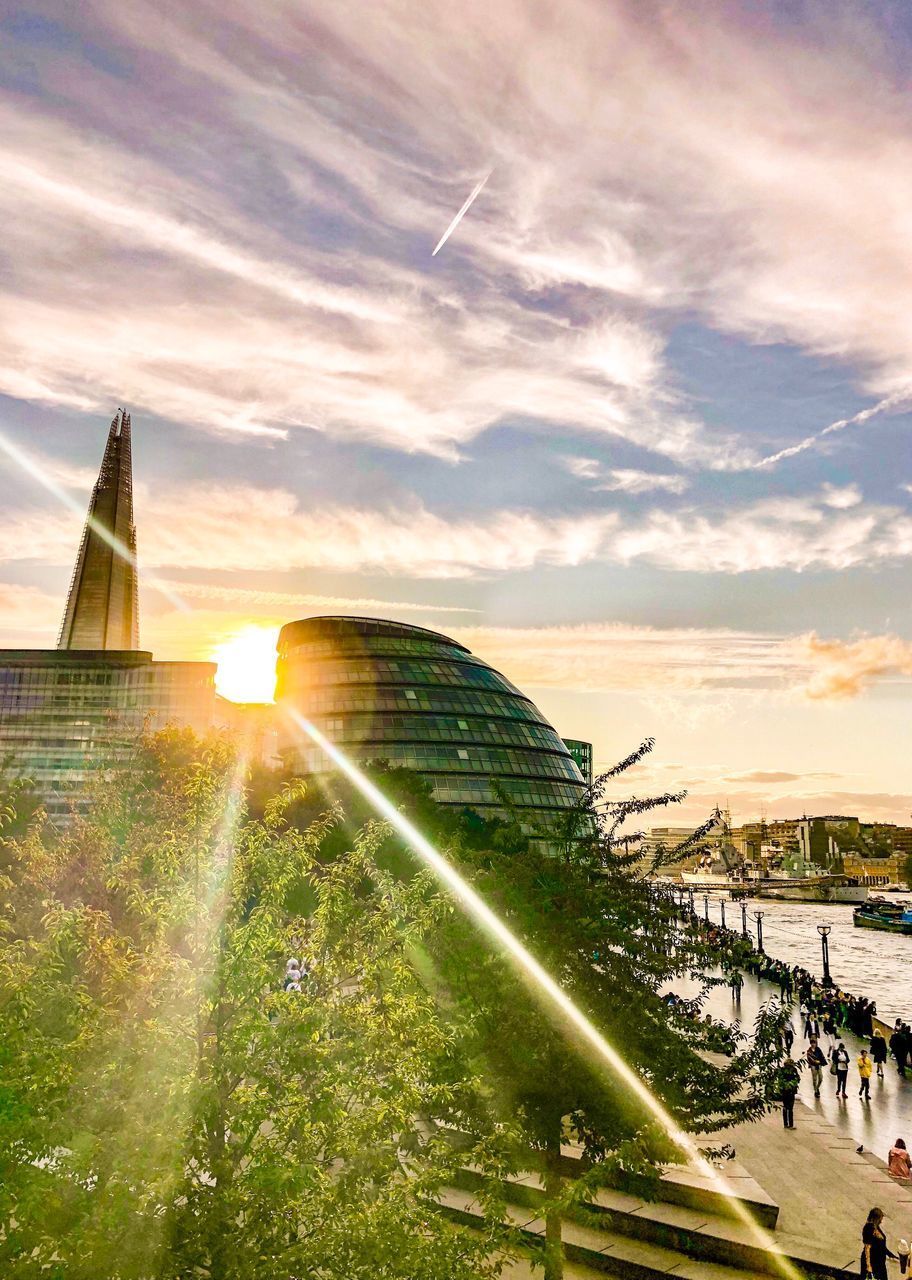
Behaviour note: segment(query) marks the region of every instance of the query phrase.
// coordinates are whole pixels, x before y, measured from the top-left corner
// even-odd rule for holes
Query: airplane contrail
[[[474,188],[471,193],[455,216],[432,252],[432,257],[436,255],[446,242],[485,185],[494,169],[489,169]]]
[[[843,430],[851,426],[862,424],[880,413],[885,412],[901,404],[912,402],[912,390],[906,388],[885,398],[874,405],[849,418],[838,420],[817,433],[807,437],[798,443],[768,456],[753,464],[753,470],[768,466],[803,452],[812,447],[826,436]]]

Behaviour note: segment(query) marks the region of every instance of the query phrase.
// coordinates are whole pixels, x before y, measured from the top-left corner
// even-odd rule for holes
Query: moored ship
[[[860,927],[871,928],[889,932],[912,935],[912,905],[906,902],[889,901],[875,897],[853,911],[853,925]]]

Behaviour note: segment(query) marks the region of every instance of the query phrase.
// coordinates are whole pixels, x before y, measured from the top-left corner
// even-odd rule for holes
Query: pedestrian
[[[905,1076],[906,1061],[908,1053],[908,1043],[905,1035],[904,1024],[898,1019],[889,1043],[889,1048],[896,1061],[898,1074]]]
[[[888,1280],[886,1265],[886,1259],[896,1257],[889,1248],[882,1228],[883,1210],[876,1207],[870,1210],[862,1234],[862,1250],[860,1262],[860,1280]]]
[[[822,1081],[822,1070],[828,1060],[820,1048],[816,1038],[812,1038],[805,1055],[809,1068],[815,1097],[820,1097],[820,1089]]]
[[[847,1095],[846,1091],[847,1079],[850,1063],[850,1055],[841,1039],[831,1053],[831,1071],[836,1077],[836,1097],[845,1099]]]
[[[784,1026],[782,1034],[782,1039],[786,1055],[790,1056],[794,1040],[795,1034],[791,1021],[789,1021]]]
[[[873,1063],[866,1050],[863,1048],[857,1060],[860,1082],[859,1097],[861,1097],[866,1101],[870,1102],[870,1079],[873,1069]]]
[[[906,1148],[905,1140],[897,1137],[888,1155],[888,1171],[892,1176],[909,1179],[912,1174],[912,1161]]]
[[[743,977],[739,970],[735,969],[729,981],[732,993],[732,997],[736,1002],[740,1002],[741,996],[741,992],[743,985]]]
[[[795,1062],[789,1056],[783,1064],[778,1073],[779,1095],[782,1102],[783,1126],[788,1129],[794,1129],[794,1104],[800,1081],[799,1071]]]
[[[871,1037],[870,1044],[870,1054],[875,1065],[878,1078],[883,1079],[884,1075],[884,1067],[888,1054],[887,1044],[882,1033],[879,1029],[875,1029]]]
[[[818,1021],[816,1017],[810,1009],[808,1009],[805,1017],[804,1038],[809,1039],[815,1038],[819,1039],[820,1030]]]

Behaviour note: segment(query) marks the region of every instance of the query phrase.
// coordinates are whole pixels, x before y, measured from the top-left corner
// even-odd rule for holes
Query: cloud
[[[258,608],[325,609],[349,611],[356,610],[384,610],[398,613],[412,612],[477,613],[477,609],[443,604],[393,601],[366,597],[336,596],[252,589],[237,586],[161,580],[161,584],[178,593],[183,598],[223,601],[227,604],[244,605],[252,609]]]
[[[774,498],[708,513],[702,507],[649,508],[630,514],[609,510],[555,516],[524,509],[497,509],[469,517],[436,513],[416,498],[404,499],[394,507],[375,509],[331,505],[302,507],[289,490],[236,484],[198,484],[138,493],[139,565],[146,570],[284,571],[299,568],[322,568],[350,572],[378,570],[417,578],[468,578],[515,573],[541,566],[575,567],[589,563],[647,564],[678,572],[741,574],[763,570],[840,570],[900,562],[912,557],[912,518],[897,508],[863,503],[850,506],[830,488],[797,498]],[[0,561],[33,560],[69,565],[73,558],[80,525],[78,516],[35,511],[0,514]]]
[[[690,483],[686,476],[653,473],[630,469],[609,469],[596,488],[603,491],[618,491],[634,494],[639,494],[658,490],[676,494],[683,493]]]
[[[912,676],[912,643],[895,635],[866,635],[852,641],[826,640],[812,632],[797,639],[795,645],[797,653],[813,670],[805,686],[806,696],[812,700],[844,700],[856,697],[876,678],[888,676]]]
[[[768,771],[756,770],[744,773],[730,775],[722,780],[728,783],[747,783],[770,784],[800,781],[802,775],[795,773],[783,771]]]
[[[550,687],[592,692],[649,692],[786,687],[799,677],[800,667],[787,640],[781,636],[723,629],[663,628],[610,623],[592,623],[565,627],[456,627],[454,635],[480,656],[508,674],[520,687]]]
[[[0,583],[0,643],[4,647],[34,647],[37,640],[40,647],[52,647],[61,621],[63,610],[63,601],[35,587],[18,584]]]

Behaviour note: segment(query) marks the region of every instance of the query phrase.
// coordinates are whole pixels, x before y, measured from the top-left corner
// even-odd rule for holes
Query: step
[[[656,1199],[735,1219],[742,1221],[741,1208],[747,1209],[753,1218],[766,1228],[773,1229],[778,1221],[779,1206],[736,1159],[724,1163],[720,1173],[726,1185],[720,1187],[712,1177],[696,1168],[682,1165],[668,1166],[660,1178],[660,1184],[656,1191]],[[564,1143],[561,1148],[562,1165],[567,1176],[578,1177],[585,1162],[581,1147]],[[623,1189],[623,1182],[618,1182],[619,1189]]]
[[[682,1257],[679,1252],[608,1231],[590,1232],[576,1224],[565,1222],[563,1233],[565,1260],[564,1270],[565,1280],[594,1280],[607,1275],[619,1277],[623,1280],[705,1280],[768,1280],[769,1273]],[[481,1210],[471,1196],[448,1187],[440,1201],[452,1216],[469,1225],[478,1225],[482,1220]],[[545,1221],[526,1215],[520,1206],[508,1206],[507,1218],[529,1242],[540,1247],[544,1241]],[[501,1274],[509,1280],[540,1280],[541,1270],[532,1268],[533,1256],[511,1260]]]
[[[610,1231],[647,1243],[652,1243],[698,1257],[702,1260],[752,1268],[759,1271],[768,1270],[770,1265],[768,1252],[757,1240],[756,1230],[742,1220],[664,1201],[649,1201],[616,1188],[602,1187],[587,1195],[567,1217],[582,1225]],[[540,1175],[528,1173],[505,1177],[502,1182],[512,1203],[534,1212],[540,1208],[546,1196]],[[453,1184],[468,1192],[476,1192],[486,1179],[469,1165],[458,1172]]]
[[[595,1269],[645,1280],[673,1271],[676,1276],[708,1277],[710,1267],[721,1268],[719,1276],[782,1276],[778,1252],[755,1241],[749,1227],[720,1218],[710,1219],[684,1206],[647,1204],[623,1192],[607,1191],[595,1210],[564,1218],[562,1233],[566,1258]],[[535,1214],[542,1198],[538,1179],[531,1174],[520,1183],[510,1182],[507,1220],[527,1238],[540,1244],[544,1235],[544,1220]],[[800,1242],[792,1242],[789,1259],[804,1275],[847,1280],[857,1272],[845,1268],[846,1259],[826,1256],[816,1249],[805,1249]],[[470,1188],[452,1185],[438,1198],[445,1211],[469,1225],[480,1225],[484,1215]]]

